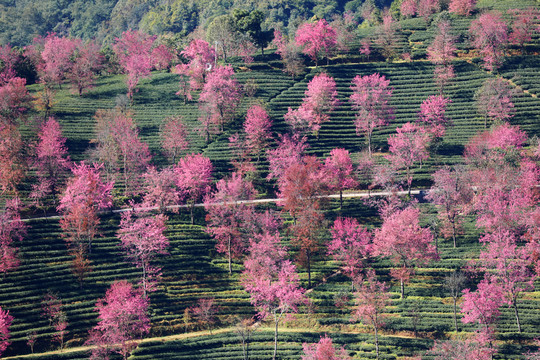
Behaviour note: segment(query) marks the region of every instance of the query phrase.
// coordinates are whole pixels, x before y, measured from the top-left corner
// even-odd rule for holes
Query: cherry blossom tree
[[[94,86],[97,73],[101,70],[103,66],[104,58],[101,54],[99,45],[94,41],[90,41],[84,44],[79,43],[72,56],[72,63],[66,76],[71,82],[73,92],[80,96],[87,90]]]
[[[361,46],[359,50],[360,54],[365,55],[368,61],[369,61],[369,57],[372,51],[371,50],[371,41],[368,39],[363,39],[360,44]]]
[[[476,92],[474,97],[477,110],[479,114],[483,116],[484,120],[484,128],[487,128],[487,124],[488,118],[497,124],[514,116],[515,112],[514,105],[512,99],[515,92],[513,88],[505,80],[498,78],[487,78],[484,82],[481,88]]]
[[[477,0],[451,0],[449,4],[449,11],[458,15],[467,16],[471,15],[471,14],[475,8]]]
[[[402,17],[411,17],[417,14],[418,1],[416,0],[403,0],[401,3],[400,8],[400,12]]]
[[[45,318],[49,321],[49,326],[53,328],[55,332],[52,339],[60,344],[60,350],[62,350],[64,345],[64,339],[66,334],[68,333],[67,328],[68,324],[66,312],[63,308],[62,300],[57,296],[59,295],[49,292],[48,292],[42,301],[42,312],[41,316]]]
[[[5,204],[0,214],[0,273],[4,277],[7,272],[14,269],[19,265],[19,261],[17,257],[17,247],[14,246],[14,241],[21,241],[26,233],[26,226],[22,221],[20,217],[20,200],[17,198],[6,200]]]
[[[204,326],[211,331],[211,327],[217,320],[216,315],[220,309],[215,305],[215,298],[203,298],[197,300],[197,305],[191,307],[191,312],[199,324],[199,325]]]
[[[340,208],[343,208],[343,201],[342,194],[344,190],[356,187],[358,183],[356,179],[356,175],[354,171],[352,161],[348,150],[340,148],[335,148],[330,152],[330,156],[325,159],[324,168],[329,177],[330,189],[339,191],[340,197]]]
[[[291,41],[287,40],[279,30],[275,30],[273,42],[277,48],[276,53],[279,54],[284,64],[283,72],[285,72],[291,75],[293,79],[304,71],[305,66],[302,58],[300,54],[301,52],[295,41]]]
[[[257,161],[259,161],[262,152],[271,138],[271,131],[272,122],[266,110],[261,105],[253,105],[248,109],[244,125],[244,131],[246,135],[246,145],[250,152],[252,154],[257,156]]]
[[[217,66],[215,70],[208,75],[205,83],[199,96],[199,107],[202,115],[199,119],[202,125],[201,130],[204,134],[206,142],[208,142],[211,134],[217,134],[223,132],[224,125],[231,120],[240,101],[241,97],[240,86],[234,76],[234,69],[230,66]]]
[[[429,16],[440,11],[440,7],[439,0],[418,0],[417,8],[417,12],[419,16],[423,17],[426,22],[427,23],[429,19]]]
[[[121,169],[122,173],[122,179],[124,183],[124,195],[134,194],[139,191],[138,187],[142,179],[141,175],[146,171],[151,158],[148,145],[140,140],[138,129],[130,113],[124,113],[118,109],[110,110],[103,110],[99,109],[96,113],[95,117],[96,121],[96,128],[97,146],[96,151],[98,159],[105,163],[106,168],[112,171]]]
[[[267,150],[267,158],[269,162],[269,173],[266,179],[277,179],[278,185],[284,182],[284,174],[291,166],[300,162],[307,147],[306,138],[295,135],[292,136],[279,134],[277,147],[273,149]]]
[[[0,86],[0,125],[8,126],[8,127],[17,125],[27,112],[28,110],[32,108],[32,97],[28,92],[26,86],[26,79],[17,77],[13,77],[7,83]]]
[[[398,43],[397,32],[399,25],[395,21],[390,14],[385,14],[383,17],[383,23],[377,28],[374,41],[377,45],[381,48],[382,54],[387,60],[391,60],[396,55]]]
[[[445,115],[447,106],[452,100],[441,95],[435,96],[435,95],[430,96],[421,104],[419,116],[419,122],[424,125],[427,132],[435,139],[444,136],[447,127],[452,124],[450,119]]]
[[[362,321],[373,329],[375,337],[376,354],[376,358],[379,359],[379,339],[378,332],[384,325],[384,312],[389,303],[388,287],[385,283],[377,281],[373,273],[367,277],[366,281],[361,281],[358,285],[357,290],[354,294],[355,298],[355,306],[353,310],[353,319],[357,319]]]
[[[17,186],[25,176],[25,163],[23,155],[23,143],[21,135],[17,127],[13,125],[4,125],[0,123],[0,194],[9,193],[9,192],[17,194]]]
[[[455,329],[456,333],[460,330],[458,329],[457,316],[457,301],[461,294],[467,279],[463,273],[456,271],[446,276],[443,286],[451,296],[453,300],[453,316]]]
[[[189,147],[188,136],[188,130],[185,125],[181,116],[172,116],[164,119],[160,130],[161,143],[163,148],[173,164],[175,164],[177,156],[183,151],[184,151]]]
[[[194,221],[194,217],[193,212],[195,203],[202,200],[209,191],[213,168],[211,160],[201,154],[192,154],[180,159],[177,167],[175,167],[176,180],[176,184],[180,193],[181,199],[190,206],[191,222],[193,225]]]
[[[373,130],[387,124],[389,120],[393,119],[393,109],[389,104],[394,89],[388,87],[390,81],[385,79],[385,75],[381,76],[377,73],[361,77],[358,75],[353,79],[351,87],[353,93],[348,100],[352,103],[353,109],[357,111],[356,116],[354,121],[357,135],[364,131],[368,145],[368,150],[371,157],[372,151],[372,138]]]
[[[502,63],[504,56],[504,51],[508,41],[508,31],[507,26],[499,12],[486,12],[471,22],[471,26],[469,32],[472,37],[472,44],[483,57],[484,62],[484,66],[487,70],[492,71],[496,70]]]
[[[59,124],[55,119],[51,117],[42,126],[38,135],[39,141],[36,147],[36,154],[35,165],[37,171],[39,182],[36,188],[39,189],[42,184],[48,185],[48,191],[43,191],[43,186],[41,186],[41,190],[33,196],[36,198],[39,193],[44,194],[49,193],[53,196],[56,196],[58,188],[61,184],[61,180],[71,165],[67,149],[65,145],[66,138],[62,136],[61,128]]]
[[[341,266],[343,272],[352,279],[353,283],[358,277],[364,266],[364,262],[371,253],[371,235],[366,228],[362,227],[355,218],[339,218],[335,220],[333,227],[330,230],[332,236],[332,240],[328,245],[328,255],[331,255]]]
[[[385,156],[391,163],[394,168],[399,169],[405,169],[405,175],[407,186],[409,197],[413,178],[413,171],[412,167],[417,163],[422,162],[429,157],[427,147],[430,141],[430,135],[421,127],[407,121],[401,128],[396,128],[397,134],[391,135],[388,139],[390,154]]]
[[[113,282],[107,291],[105,297],[97,301],[95,309],[98,313],[98,323],[90,332],[90,337],[87,343],[98,346],[92,349],[92,354],[90,359],[98,359],[107,358],[112,351],[119,353],[126,360],[133,348],[137,346],[135,339],[148,333],[150,329],[150,320],[147,314],[148,308],[148,300],[142,294],[141,290],[133,288],[131,284],[124,280]]]
[[[297,29],[295,39],[297,45],[302,48],[302,52],[310,57],[318,67],[318,59],[326,57],[328,65],[329,61],[329,57],[332,56],[337,46],[337,34],[334,28],[329,25],[325,19],[321,19],[314,23],[306,22]]]
[[[97,215],[98,210],[103,210],[112,206],[112,202],[111,191],[113,186],[113,182],[105,183],[101,181],[99,172],[102,166],[98,165],[90,166],[83,163],[79,164],[75,164],[72,169],[73,177],[68,180],[67,186],[60,199],[60,203],[57,210],[65,215],[60,221],[60,226],[65,233],[66,241],[70,244],[77,248],[84,247],[86,242],[87,250],[91,251],[91,244],[95,236],[99,222]]]
[[[133,214],[133,212],[124,212],[121,217],[120,228],[117,234],[121,241],[121,246],[126,252],[128,259],[132,261],[136,266],[142,269],[142,282],[143,296],[147,298],[147,292],[155,290],[156,277],[161,269],[150,265],[151,261],[158,255],[163,255],[168,254],[166,250],[170,243],[163,233],[166,229],[166,223],[167,217],[161,214],[152,217],[144,214]]]
[[[461,340],[436,341],[433,347],[427,353],[432,356],[434,360],[459,360],[464,359],[487,360],[492,360],[492,357],[496,351],[477,339],[478,335],[473,338]]]
[[[434,182],[427,196],[427,198],[437,206],[438,210],[438,216],[442,223],[441,232],[445,238],[452,238],[454,249],[457,245],[456,237],[462,230],[461,226],[465,215],[471,210],[473,196],[473,192],[469,175],[465,168],[457,166],[451,167],[445,166],[435,172],[432,176]]]
[[[122,33],[121,37],[114,40],[113,49],[123,70],[127,73],[127,77],[126,81],[128,88],[128,96],[132,101],[134,90],[138,84],[140,79],[151,76],[150,71],[153,67],[152,50],[155,38],[136,30],[129,30]]]
[[[314,344],[302,343],[304,353],[301,357],[302,360],[350,360],[351,358],[343,346],[341,348],[337,349],[333,346],[332,339],[325,334],[325,336],[320,338],[319,342]]]
[[[505,303],[514,310],[518,332],[521,333],[521,326],[518,308],[518,300],[523,294],[523,292],[532,290],[534,278],[528,266],[528,249],[525,247],[518,247],[516,243],[516,239],[510,231],[503,229],[498,229],[497,231],[485,235],[479,240],[483,243],[487,244],[487,250],[480,252],[480,265],[486,270],[485,277],[492,283],[500,286]]]
[[[432,260],[439,259],[433,244],[433,235],[428,228],[422,228],[419,224],[419,210],[410,206],[402,210],[397,210],[392,214],[385,218],[383,224],[380,229],[375,230],[375,234],[373,242],[373,254],[385,257],[389,257],[393,264],[401,266],[391,272],[392,276],[400,280],[401,288],[401,298],[404,299],[404,284],[413,272],[416,265],[427,263]]]
[[[274,347],[273,360],[275,360],[277,355],[278,326],[285,314],[298,312],[298,306],[306,301],[303,288],[299,287],[299,279],[295,266],[289,260],[285,260],[286,250],[280,243],[279,235],[266,234],[256,241],[251,240],[249,254],[244,263],[245,269],[242,275],[241,281],[246,291],[250,294],[251,302],[259,312],[261,318],[272,316],[275,328],[274,333]]]
[[[181,195],[176,182],[176,175],[175,168],[171,167],[164,168],[161,170],[157,170],[153,167],[150,167],[148,171],[144,174],[145,182],[145,188],[142,206],[145,211],[156,207],[160,213],[164,213],[167,209],[168,206],[179,205]]]
[[[509,42],[518,45],[525,51],[524,43],[530,42],[534,33],[539,31],[537,24],[538,20],[540,20],[540,11],[532,7],[524,9],[511,9],[507,11],[513,17],[512,22],[512,28],[509,37]]]
[[[177,95],[185,95],[184,99],[192,100],[192,91],[201,89],[204,85],[207,74],[212,71],[216,61],[216,53],[214,48],[209,45],[206,41],[199,39],[194,39],[189,44],[180,54],[188,60],[187,64],[178,64],[174,70],[183,77],[189,78],[189,88],[187,88],[185,93],[182,93],[182,79],[181,82],[181,89]]]
[[[9,329],[12,323],[13,319],[8,310],[3,310],[0,306],[0,356],[5,351],[10,344],[9,340],[10,334]]]
[[[444,91],[444,88],[451,79],[455,77],[454,68],[451,62],[455,56],[457,49],[455,45],[456,39],[451,30],[450,22],[444,20],[439,22],[436,35],[432,43],[427,49],[428,60],[437,65],[434,72],[435,81],[439,87],[439,91],[441,95]]]
[[[463,313],[462,322],[465,323],[477,323],[481,325],[485,334],[490,334],[494,331],[495,323],[500,315],[500,307],[504,301],[504,297],[502,289],[499,285],[484,279],[478,284],[476,292],[469,289],[463,290],[463,301],[461,305],[461,312]]]
[[[45,39],[45,40],[41,54],[43,61],[38,69],[40,75],[41,81],[45,83],[45,86],[60,85],[64,79],[66,75],[70,70],[72,66],[72,58],[77,48],[81,44],[81,39],[72,39],[58,36],[54,33],[50,33]]]
[[[227,179],[221,179],[216,185],[216,190],[205,199],[205,208],[207,212],[207,232],[215,237],[217,242],[216,247],[218,252],[227,254],[229,274],[232,274],[232,259],[240,257],[245,251],[247,247],[247,239],[251,234],[249,231],[249,224],[244,220],[251,217],[250,213],[254,211],[251,205],[243,203],[244,200],[252,200],[256,197],[257,193],[252,183],[244,179],[237,173],[233,173],[231,177]]]
[[[168,69],[174,57],[169,48],[165,44],[161,44],[154,47],[151,52],[152,66],[154,69],[159,71]]]

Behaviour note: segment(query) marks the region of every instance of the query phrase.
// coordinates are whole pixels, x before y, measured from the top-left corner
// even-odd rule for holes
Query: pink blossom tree
[[[152,66],[154,69],[159,71],[168,69],[174,57],[173,53],[170,50],[165,44],[161,44],[154,47],[151,52]]]
[[[158,255],[164,255],[169,244],[168,240],[163,233],[166,229],[166,223],[167,217],[161,214],[152,217],[148,216],[137,216],[130,212],[124,212],[121,217],[120,228],[117,234],[121,241],[121,246],[126,252],[128,259],[132,261],[136,266],[142,269],[142,282],[143,296],[147,298],[147,292],[155,290],[156,277],[161,269],[151,265],[151,261]]]
[[[177,156],[179,156],[181,152],[186,150],[189,146],[188,137],[188,130],[183,121],[182,116],[172,116],[164,119],[160,131],[161,142],[163,148],[173,164],[176,163]]]
[[[391,163],[394,168],[399,169],[405,169],[405,176],[409,195],[410,197],[411,187],[413,179],[413,171],[412,167],[417,163],[421,163],[429,157],[427,147],[430,141],[430,135],[421,127],[407,121],[401,128],[396,128],[397,134],[391,135],[388,139],[390,154],[385,156]]]
[[[477,290],[472,292],[468,289],[463,290],[463,301],[461,305],[461,312],[463,313],[462,322],[465,323],[477,323],[483,328],[482,332],[486,334],[490,334],[494,331],[495,323],[500,315],[500,306],[504,303],[504,298],[502,288],[497,284],[484,279],[477,285]]]
[[[72,67],[72,58],[77,48],[82,41],[78,39],[72,39],[64,37],[59,37],[54,33],[49,33],[45,40],[41,54],[43,62],[38,69],[40,75],[41,81],[45,83],[45,86],[60,85],[63,80]]]
[[[95,117],[96,121],[96,140],[97,144],[96,153],[99,160],[105,163],[106,168],[113,172],[121,169],[125,196],[137,193],[142,179],[141,175],[145,172],[149,164],[151,157],[149,150],[148,145],[140,140],[138,129],[130,113],[124,113],[118,109],[110,110],[103,110],[99,109],[96,113]]]
[[[36,151],[35,168],[36,166],[39,181],[32,194],[34,198],[38,198],[42,195],[49,193],[54,197],[57,194],[58,188],[61,184],[61,180],[71,165],[67,149],[65,145],[66,138],[62,136],[61,128],[59,124],[55,119],[51,117],[42,126],[38,135],[39,141],[36,147]],[[48,185],[48,191],[44,191],[43,185]],[[41,191],[36,192],[39,188]]]
[[[102,166],[98,165],[90,166],[83,163],[79,164],[75,164],[72,169],[73,177],[68,180],[67,186],[60,199],[60,203],[57,210],[65,215],[60,221],[60,225],[65,234],[67,242],[78,248],[86,246],[89,252],[91,249],[91,244],[95,236],[99,222],[97,215],[98,210],[103,210],[112,206],[112,200],[111,191],[113,186],[113,182],[103,183],[100,177],[100,170]]]
[[[7,272],[15,268],[19,265],[19,260],[17,257],[17,247],[14,246],[14,241],[22,241],[23,237],[26,233],[26,226],[22,221],[20,217],[20,202],[18,198],[7,199],[0,214],[0,273],[4,277]]]
[[[180,64],[176,66],[175,71],[183,77],[189,78],[189,88],[185,88],[185,93],[182,93],[182,81],[181,84],[181,89],[177,95],[184,95],[184,99],[192,100],[192,91],[201,89],[204,85],[207,74],[211,72],[216,62],[216,53],[214,48],[209,45],[206,41],[199,39],[194,39],[189,44],[180,54],[188,60],[188,64]]]
[[[71,81],[72,91],[80,96],[87,90],[94,86],[97,74],[103,67],[104,58],[101,54],[99,45],[94,41],[90,41],[84,44],[79,43],[72,57],[72,63],[66,76]]]
[[[419,210],[410,206],[402,210],[397,210],[392,214],[385,218],[383,224],[380,229],[375,230],[375,234],[373,242],[373,253],[377,255],[390,258],[393,264],[401,266],[400,268],[392,271],[392,276],[400,280],[401,290],[401,298],[404,299],[404,285],[414,271],[415,266],[419,264],[425,264],[432,260],[439,259],[433,244],[433,235],[428,228],[422,228],[419,224]]]
[[[533,289],[534,278],[529,268],[528,251],[527,247],[518,247],[516,243],[516,239],[510,231],[502,229],[498,229],[497,231],[483,236],[480,241],[487,244],[487,248],[480,253],[480,266],[486,270],[485,276],[491,283],[498,284],[501,288],[505,303],[514,310],[518,332],[521,333],[521,326],[518,308],[518,301],[525,291],[529,291]]]
[[[275,327],[274,334],[274,347],[273,360],[275,360],[277,355],[278,326],[285,314],[298,312],[298,306],[306,301],[304,290],[299,284],[299,279],[295,266],[289,260],[285,260],[286,250],[280,243],[279,234],[272,235],[268,234],[255,241],[251,239],[249,254],[244,263],[245,269],[242,274],[242,284],[251,297],[251,302],[259,312],[262,319],[272,315]]]
[[[450,119],[445,114],[447,105],[451,103],[451,100],[441,95],[435,96],[430,96],[421,104],[419,116],[419,123],[424,125],[428,133],[435,139],[442,137],[445,134],[446,128],[452,124]]]
[[[461,340],[436,341],[433,347],[427,353],[432,356],[434,360],[459,360],[464,359],[487,360],[491,360],[496,351],[474,337],[469,339]]]
[[[455,56],[457,49],[455,45],[456,40],[454,35],[452,34],[451,29],[450,22],[444,20],[439,22],[436,35],[432,43],[427,49],[428,58],[432,63],[437,64],[434,73],[435,81],[439,87],[439,91],[441,95],[444,91],[444,88],[451,79],[455,77],[454,68],[451,62]]]
[[[134,91],[138,84],[140,79],[145,78],[150,76],[150,72],[153,66],[152,49],[155,39],[155,37],[150,36],[139,31],[133,30],[129,30],[122,33],[121,37],[114,40],[113,49],[123,70],[127,73],[127,77],[126,81],[128,88],[128,97],[132,100]]]
[[[167,207],[179,204],[181,195],[176,182],[177,181],[175,168],[169,167],[158,170],[151,166],[148,171],[144,174],[145,182],[145,188],[142,206],[145,211],[156,207],[160,213],[164,213],[167,209]]]
[[[332,240],[328,245],[328,255],[332,256],[334,260],[340,263],[343,272],[352,279],[353,283],[358,277],[364,266],[364,262],[371,253],[371,235],[366,228],[362,227],[355,218],[339,218],[335,220],[333,227],[330,230],[332,236]]]
[[[383,23],[377,28],[374,41],[381,49],[382,55],[390,62],[396,55],[398,43],[397,32],[399,26],[390,14],[384,14],[383,17]]]
[[[11,193],[17,194],[17,186],[25,176],[26,165],[23,153],[23,142],[22,137],[18,129],[15,125],[5,125],[0,122],[0,194]]]
[[[340,208],[343,208],[343,199],[342,194],[344,190],[356,187],[358,183],[356,179],[356,175],[354,171],[352,161],[348,150],[340,148],[335,148],[330,152],[330,156],[325,159],[324,168],[329,177],[330,185],[330,189],[339,191],[340,197]]]
[[[267,156],[269,163],[269,173],[266,179],[276,179],[279,186],[284,180],[283,176],[288,168],[300,162],[308,145],[306,144],[307,138],[296,135],[291,136],[278,134],[279,137],[277,147],[273,149],[267,150]]]
[[[202,125],[201,130],[204,134],[206,142],[208,142],[211,134],[217,134],[223,132],[224,125],[230,121],[233,117],[241,98],[240,85],[234,77],[234,69],[230,66],[218,66],[214,71],[209,74],[205,83],[199,96],[199,107],[202,115],[199,119]]]
[[[423,17],[426,22],[427,23],[429,19],[429,16],[440,11],[440,7],[439,0],[418,0],[417,11],[418,15],[422,17]]]
[[[0,59],[2,66],[0,73],[0,84],[2,85],[7,83],[16,76],[15,66],[17,62],[19,57],[19,53],[13,48],[8,44],[4,44],[6,45],[0,46]]]
[[[302,58],[300,54],[301,50],[294,40],[288,41],[279,30],[275,30],[273,42],[277,48],[276,53],[279,54],[284,64],[283,72],[285,72],[291,75],[293,79],[304,71],[305,66]]]
[[[297,45],[302,48],[303,53],[309,56],[315,63],[318,67],[318,60],[325,57],[327,60],[327,65],[329,62],[329,58],[334,52],[337,46],[337,32],[329,25],[325,19],[321,19],[314,23],[306,22],[297,29],[295,39]]]
[[[449,11],[458,15],[467,16],[471,15],[471,14],[475,8],[477,0],[451,0],[449,4]]]
[[[362,132],[366,134],[366,138],[368,145],[368,150],[371,157],[372,151],[372,138],[373,130],[379,127],[386,125],[393,117],[394,110],[389,103],[394,89],[388,87],[390,81],[385,79],[385,75],[381,76],[377,73],[361,77],[358,75],[353,79],[351,87],[353,93],[348,100],[352,103],[353,109],[357,111],[356,116],[354,121],[357,135]]]
[[[518,45],[525,51],[524,43],[530,42],[534,33],[539,31],[537,24],[540,19],[540,11],[532,7],[524,9],[511,9],[507,11],[513,17],[512,22],[512,28],[509,37],[509,41],[514,44]]]
[[[175,168],[176,180],[176,184],[180,193],[181,199],[190,206],[191,222],[193,225],[194,221],[194,217],[193,212],[195,203],[202,200],[209,191],[213,168],[213,166],[209,158],[205,157],[201,154],[191,154],[181,159]]]
[[[28,110],[32,108],[32,97],[28,92],[26,85],[26,79],[17,77],[14,77],[0,87],[0,125],[9,126],[16,126],[20,120],[23,119]]]
[[[462,230],[461,226],[465,216],[471,209],[473,194],[469,173],[462,167],[451,167],[445,166],[435,172],[432,176],[434,182],[428,194],[427,198],[437,206],[438,210],[438,218],[442,221],[441,232],[445,238],[452,238],[454,249],[457,245],[457,236]]]
[[[207,232],[215,237],[217,242],[216,247],[218,252],[227,254],[229,274],[232,274],[232,262],[233,258],[239,258],[245,251],[247,247],[247,239],[251,234],[248,229],[249,224],[244,220],[251,217],[250,213],[254,211],[252,206],[243,202],[246,200],[252,200],[256,197],[257,193],[252,183],[246,180],[239,173],[233,173],[231,177],[227,179],[221,179],[216,185],[216,190],[205,199],[205,208],[208,213],[207,218]]]
[[[507,26],[499,12],[486,12],[476,19],[472,21],[469,31],[472,37],[472,44],[483,57],[485,68],[490,71],[496,70],[502,63],[504,56],[504,51],[508,41],[508,31]]]
[[[417,12],[418,1],[416,0],[403,0],[401,3],[400,8],[400,12],[402,17],[413,17]]]
[[[253,105],[248,109],[244,125],[244,131],[246,135],[246,146],[251,154],[257,156],[257,161],[259,161],[261,153],[262,153],[271,137],[271,130],[272,122],[266,110],[261,105]]]
[[[376,358],[379,359],[379,339],[378,332],[384,325],[384,312],[389,303],[388,287],[385,283],[377,281],[375,276],[372,272],[367,278],[366,281],[361,281],[358,285],[357,290],[354,294],[355,298],[355,306],[353,310],[353,319],[357,319],[360,320],[372,328],[375,336]]]
[[[92,349],[92,354],[90,359],[94,360],[108,358],[111,351],[121,354],[124,360],[126,360],[132,350],[136,345],[135,339],[148,333],[150,329],[150,320],[147,314],[148,308],[148,300],[142,294],[141,290],[133,288],[131,284],[124,280],[113,282],[106,293],[105,297],[97,301],[95,309],[99,313],[98,318],[99,322],[90,332],[90,337],[87,342],[97,346]]]
[[[325,334],[325,336],[320,338],[320,342],[314,344],[302,343],[304,353],[301,357],[302,360],[350,360],[351,358],[343,346],[337,350],[332,343],[332,339]]]
[[[10,334],[9,329],[12,323],[13,319],[8,310],[3,310],[0,306],[0,356],[5,351],[10,344],[9,340]]]
[[[206,328],[211,330],[212,325],[216,323],[217,320],[216,315],[219,311],[219,307],[215,305],[215,298],[203,298],[197,300],[197,304],[190,308],[192,313],[194,317],[201,326],[205,326]]]
[[[509,119],[514,116],[515,110],[512,98],[515,92],[513,88],[504,80],[499,78],[490,78],[485,80],[481,88],[476,92],[474,97],[477,110],[479,114],[483,116],[484,120],[484,128],[487,128],[487,123],[488,119],[492,120],[496,124]]]
[[[53,328],[55,332],[52,339],[60,344],[60,350],[62,350],[64,345],[64,341],[65,335],[69,332],[66,330],[68,325],[67,316],[62,303],[61,299],[55,294],[49,292],[44,298],[42,302],[42,312],[41,316],[46,318],[49,322],[49,326]]]
[[[330,114],[336,107],[339,103],[335,80],[325,73],[321,73],[313,78],[308,84],[308,89],[306,90],[301,109],[295,110],[290,109],[285,116],[285,120],[294,124],[295,122],[305,123],[305,127],[310,130],[318,139],[321,124],[330,120]]]

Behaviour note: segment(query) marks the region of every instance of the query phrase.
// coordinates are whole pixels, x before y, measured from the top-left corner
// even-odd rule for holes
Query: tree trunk
[[[340,210],[342,210],[343,206],[343,201],[342,190],[340,190]]]
[[[408,195],[409,199],[411,197],[411,193],[412,179],[410,176],[410,168],[409,165],[406,169],[407,182],[408,190]]]
[[[375,338],[376,354],[376,359],[379,360],[379,347],[378,334],[378,330],[376,325],[374,325],[375,334]]]
[[[368,140],[368,150],[369,156],[370,158],[372,157],[371,140],[372,134],[369,130],[367,134]]]
[[[306,252],[307,261],[308,279],[308,288],[311,288],[311,275],[310,266],[311,254],[309,249],[307,249]]]
[[[403,279],[400,279],[401,296],[401,300],[405,299],[404,298],[404,283]]]
[[[513,304],[514,310],[515,312],[516,320],[518,328],[518,332],[521,334],[522,331],[521,330],[520,320],[519,317],[517,305],[517,301],[518,300],[514,299]]]
[[[278,327],[279,319],[277,316],[277,314],[274,315],[275,319],[275,323],[274,342],[274,347],[273,360],[276,360],[277,352],[277,347],[278,331]]]
[[[194,225],[194,206],[195,202],[192,202],[190,208],[191,224],[192,225]]]
[[[456,334],[459,330],[458,331],[457,315],[457,308],[456,304],[457,302],[457,298],[455,297],[453,297],[453,308],[454,314],[453,312],[454,318],[454,322]]]
[[[146,288],[147,288],[146,283],[146,266],[144,262],[143,263],[142,267],[143,273],[143,275],[142,279],[143,283],[143,297],[145,298],[147,297]]]
[[[232,256],[231,241],[232,243],[230,234],[228,237],[228,266],[229,274],[232,274]]]
[[[455,249],[457,247],[456,238],[456,230],[455,221],[453,221],[452,224],[452,231],[453,245]]]

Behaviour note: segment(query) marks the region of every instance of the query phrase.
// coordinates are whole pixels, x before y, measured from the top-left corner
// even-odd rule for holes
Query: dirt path
[[[361,192],[343,193],[343,198],[363,198],[383,196],[387,196],[392,195],[392,192],[384,191],[377,192]],[[278,202],[284,200],[280,198],[272,198],[270,199],[240,200],[240,201],[228,203],[216,203],[216,205],[239,204],[261,204]],[[52,216],[34,217],[22,219],[23,222],[46,220],[57,220],[63,217],[60,215],[50,215]],[[114,209],[108,212],[111,213],[121,213],[135,210],[132,208],[122,208],[120,209]],[[416,190],[411,190],[411,195],[418,195],[422,193],[427,193],[430,189],[418,189]],[[175,205],[171,206],[167,206],[167,209],[173,210],[174,209],[181,209],[188,208],[190,205]],[[338,194],[332,194],[322,197],[333,199],[339,199],[340,195]],[[158,209],[158,207],[148,207],[146,208],[136,208],[139,210],[144,210],[149,211]],[[397,195],[406,195],[408,191],[398,191]],[[205,207],[203,203],[194,204],[194,207]],[[106,214],[107,212],[102,213]]]

